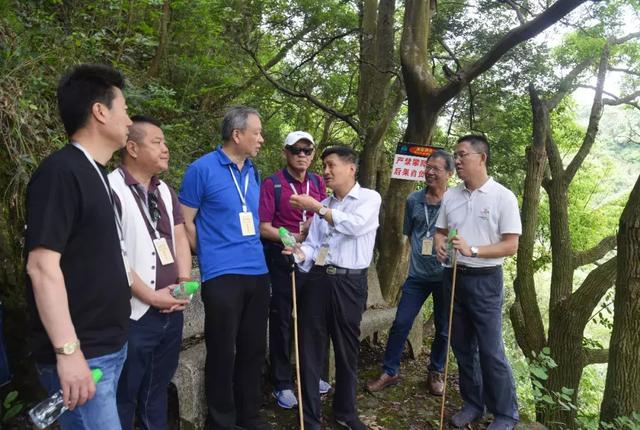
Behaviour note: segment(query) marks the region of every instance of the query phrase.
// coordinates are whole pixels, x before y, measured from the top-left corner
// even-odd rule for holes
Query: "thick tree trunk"
[[[612,422],[616,417],[629,415],[640,410],[640,364],[638,360],[638,351],[640,351],[640,177],[639,177],[627,203],[620,219],[618,237],[618,259],[613,328],[609,350],[609,363],[605,390],[601,410],[601,422]]]

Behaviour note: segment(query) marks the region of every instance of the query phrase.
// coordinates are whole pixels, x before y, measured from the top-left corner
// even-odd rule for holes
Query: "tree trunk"
[[[538,220],[540,197],[540,188],[545,175],[546,159],[546,143],[550,136],[549,112],[545,103],[539,97],[532,84],[529,89],[533,115],[533,137],[532,144],[527,150],[527,163],[521,214],[523,229],[519,242],[517,257],[517,274],[514,283],[516,299],[510,311],[515,335],[522,350],[526,357],[533,358],[533,350],[537,353],[545,346],[546,342],[543,322],[539,308],[535,289],[533,257]]]
[[[617,237],[618,249],[618,259],[613,328],[609,351],[609,362],[600,418],[601,422],[612,422],[616,417],[629,416],[634,412],[640,411],[640,365],[638,359],[638,351],[640,351],[640,176],[621,215]]]
[[[148,75],[153,78],[159,76],[160,65],[166,51],[168,43],[168,27],[170,19],[170,0],[165,0],[163,4],[163,13],[160,21],[159,42],[155,55],[151,62]]]

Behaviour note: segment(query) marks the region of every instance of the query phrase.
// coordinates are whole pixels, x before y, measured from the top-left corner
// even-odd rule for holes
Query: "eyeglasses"
[[[464,153],[455,153],[453,154],[453,158],[454,160],[459,159],[463,159],[468,156],[470,155],[477,154],[481,154],[483,153],[473,152],[466,153],[462,152]]]
[[[426,171],[433,171],[437,173],[440,173],[444,171],[445,169],[433,166],[427,164],[425,168]]]
[[[160,211],[158,207],[158,198],[156,194],[157,193],[148,193],[147,202],[148,207],[150,215],[150,216],[153,222],[158,222],[159,218],[160,220],[161,215]]]
[[[313,148],[302,148],[289,145],[285,148],[292,154],[295,155],[299,155],[303,153],[307,156],[313,155],[312,154],[314,150]]]

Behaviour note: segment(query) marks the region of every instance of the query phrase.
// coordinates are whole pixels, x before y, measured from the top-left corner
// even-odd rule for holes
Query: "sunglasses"
[[[306,156],[310,156],[313,153],[314,149],[312,148],[303,148],[292,146],[287,146],[287,150],[292,154],[295,155],[299,155],[303,152]]]
[[[154,222],[158,222],[159,218],[160,220],[161,215],[160,211],[158,207],[158,198],[156,194],[154,193],[149,193],[147,199],[148,207],[151,218]]]

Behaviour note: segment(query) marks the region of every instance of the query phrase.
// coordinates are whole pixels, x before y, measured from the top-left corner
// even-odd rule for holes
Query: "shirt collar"
[[[219,163],[224,166],[235,165],[235,163],[226,155],[222,149],[222,145],[218,145],[215,152],[217,153]],[[243,168],[244,171],[245,166],[247,167],[251,167],[253,166],[252,162],[250,158],[246,158]]]
[[[489,176],[486,182],[480,187],[475,190],[484,193],[489,193],[495,182],[491,176]],[[460,185],[462,189],[463,190],[472,193],[472,191],[468,190],[465,185],[462,181]]]
[[[146,187],[137,180],[128,170],[124,165],[121,165],[120,168],[123,173],[124,177],[124,181],[127,186],[137,186]],[[155,175],[151,177],[148,192],[154,192],[160,184],[160,179]]]
[[[301,184],[302,183],[307,181],[308,179],[308,174],[309,173],[305,172],[305,177],[303,182],[300,181],[293,177],[290,173],[286,167],[282,169],[282,172],[285,179],[289,182],[297,182]]]
[[[346,198],[351,197],[355,199],[360,199],[361,187],[357,181],[355,184],[349,192],[342,201],[346,201]],[[332,195],[331,198],[337,200],[339,200],[334,196],[336,195]]]

